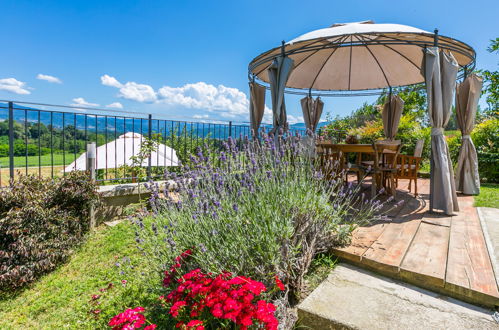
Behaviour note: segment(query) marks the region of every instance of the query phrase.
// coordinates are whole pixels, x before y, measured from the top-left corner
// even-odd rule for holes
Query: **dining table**
[[[356,144],[334,143],[326,141],[317,141],[316,145],[318,153],[323,152],[328,149],[332,151],[340,152],[341,156],[340,164],[343,164],[344,169],[354,166],[357,168],[362,168],[362,163],[366,163],[363,160],[363,155],[374,155],[374,148],[372,144]],[[356,154],[355,163],[351,163],[347,160],[349,160],[348,154]],[[372,183],[372,191],[375,192],[377,184],[373,178]],[[383,153],[389,154],[393,154],[392,151],[387,150]],[[382,178],[379,186],[383,185],[384,189],[384,181]]]

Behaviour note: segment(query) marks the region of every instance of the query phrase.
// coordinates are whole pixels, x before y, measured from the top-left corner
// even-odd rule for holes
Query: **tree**
[[[487,118],[488,116],[497,117],[499,114],[499,71],[483,70],[479,72],[484,76],[484,87],[482,91],[482,95],[486,95],[486,101],[489,108],[485,110]],[[497,39],[492,40],[490,45],[487,50],[491,53],[499,53],[499,38],[495,38]]]

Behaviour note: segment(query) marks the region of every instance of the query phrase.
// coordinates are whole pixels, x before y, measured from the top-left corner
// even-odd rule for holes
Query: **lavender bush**
[[[303,278],[316,254],[327,252],[334,246],[347,242],[353,228],[382,218],[379,213],[384,204],[367,200],[360,190],[360,185],[345,185],[341,175],[331,181],[325,180],[315,161],[304,155],[299,137],[281,138],[277,147],[272,136],[263,136],[261,142],[254,142],[243,139],[238,142],[230,138],[224,145],[225,151],[220,153],[218,161],[213,163],[201,152],[191,157],[191,166],[184,166],[180,175],[173,173],[167,174],[167,178],[176,181],[175,192],[159,191],[157,185],[150,183],[152,215],[133,220],[137,224],[136,241],[157,272],[163,270],[172,258],[187,249],[195,249],[193,259],[197,266],[208,272],[218,273],[228,271],[246,276],[270,285],[276,274],[286,285],[285,299],[293,304],[303,288]]]

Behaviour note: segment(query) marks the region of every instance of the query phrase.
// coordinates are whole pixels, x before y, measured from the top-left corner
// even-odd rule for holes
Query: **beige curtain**
[[[287,118],[284,99],[284,92],[287,81],[293,68],[294,61],[288,57],[278,56],[280,57],[275,58],[268,69],[271,93],[273,118],[274,133],[280,129],[284,129],[287,123]]]
[[[250,92],[250,120],[253,139],[254,138],[258,137],[258,131],[262,121],[264,113],[265,107],[265,87],[254,82],[249,82]]]
[[[404,104],[404,101],[397,95],[389,95],[386,102],[383,107],[382,112],[382,118],[385,137],[393,141],[397,133]]]
[[[324,107],[324,102],[318,97],[314,100],[310,95],[300,100],[302,109],[304,120],[307,130],[312,131],[310,132],[314,134],[318,124]]]
[[[456,83],[458,68],[457,62],[451,53],[439,52],[438,47],[431,47],[424,50],[425,54],[424,58],[423,73],[425,77],[430,124],[432,128],[431,135],[431,153],[430,202],[430,210],[437,209],[441,210],[450,215],[455,211],[459,211],[452,165],[447,144],[443,133],[451,115],[451,110]]]
[[[456,113],[457,119],[462,135],[462,144],[459,153],[458,164],[456,170],[456,189],[465,194],[480,194],[480,183],[478,169],[478,160],[476,150],[472,140],[470,137],[471,132],[474,128],[478,102],[480,97],[483,79],[473,73],[465,79],[462,83],[457,86],[456,91]]]

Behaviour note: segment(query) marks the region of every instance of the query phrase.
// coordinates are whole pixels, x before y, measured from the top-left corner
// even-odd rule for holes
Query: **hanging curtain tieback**
[[[433,127],[431,130],[431,134],[432,136],[443,135],[444,129],[441,127]]]
[[[471,139],[470,135],[463,135],[462,138],[462,140],[469,139]]]

